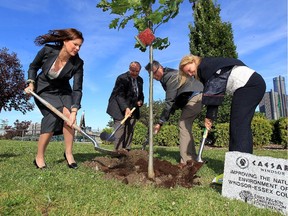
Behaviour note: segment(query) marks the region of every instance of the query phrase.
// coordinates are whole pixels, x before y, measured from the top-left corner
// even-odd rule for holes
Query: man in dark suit
[[[107,109],[107,113],[113,118],[114,124],[114,129],[118,126],[124,118],[126,116],[130,116],[120,128],[116,132],[114,136],[115,138],[113,142],[115,150],[119,150],[126,149],[128,152],[131,148],[131,144],[133,136],[136,119],[140,119],[140,112],[139,108],[143,105],[144,98],[143,89],[143,79],[139,75],[141,68],[140,62],[134,61],[129,64],[129,71],[126,72],[118,76],[114,87],[110,97]],[[136,107],[135,111],[131,114],[132,107]]]

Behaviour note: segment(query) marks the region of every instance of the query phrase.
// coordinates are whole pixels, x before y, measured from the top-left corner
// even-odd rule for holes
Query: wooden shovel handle
[[[68,118],[62,113],[54,107],[48,102],[35,93],[36,92],[30,91],[31,94],[36,98],[44,105],[49,109],[63,120],[67,122],[70,126],[71,124],[71,122],[69,118]],[[82,129],[78,126],[78,125],[74,124],[71,126],[78,131],[81,132]]]
[[[124,119],[122,120],[120,124],[121,124],[121,125],[125,123],[125,122],[135,110],[136,108],[137,107],[132,107],[134,108],[130,111],[130,115],[126,115]]]

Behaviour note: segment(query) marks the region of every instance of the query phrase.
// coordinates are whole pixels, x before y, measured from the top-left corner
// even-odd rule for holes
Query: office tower
[[[278,77],[273,78],[274,91],[278,93],[278,102],[277,106],[279,111],[280,116],[278,117],[287,117],[288,110],[287,109],[287,98],[285,82],[285,78],[280,76]]]
[[[273,78],[273,82],[274,90],[269,91],[271,92],[266,92],[263,98],[259,104],[259,110],[261,113],[265,113],[265,115],[268,119],[272,120],[276,120],[282,117],[287,117],[288,112],[287,107],[287,99],[285,82],[285,78],[280,76],[278,77]]]
[[[259,110],[261,113],[265,113],[265,115],[267,118],[267,119],[271,120],[276,119],[274,120],[279,119],[280,115],[277,104],[278,104],[278,93],[271,90],[270,92],[266,92],[263,98],[259,104]]]

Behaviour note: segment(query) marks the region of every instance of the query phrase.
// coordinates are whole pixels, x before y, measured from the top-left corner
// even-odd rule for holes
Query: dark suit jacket
[[[137,107],[137,102],[141,100],[142,101],[144,102],[143,85],[143,80],[139,75],[137,78],[138,92],[138,98],[137,96],[133,89],[131,77],[129,71],[127,72],[122,74],[118,76],[116,81],[108,103],[107,112],[113,119],[118,120],[122,120],[124,117],[126,108],[131,108],[136,107],[136,109],[133,114],[134,117],[138,119],[140,118],[140,111],[138,105]]]
[[[200,79],[204,86],[202,101],[203,104],[207,106],[206,118],[214,120],[217,118],[218,106],[223,102],[227,84],[228,78],[230,74],[230,70],[236,65],[241,66],[247,66],[240,60],[232,58],[216,57],[203,57],[200,64],[198,67],[197,73]],[[219,73],[218,70],[222,70]]]
[[[163,76],[160,81],[162,86],[166,93],[165,102],[165,106],[162,111],[160,118],[159,123],[163,124],[165,122],[169,120],[170,116],[171,113],[175,112],[175,108],[183,108],[189,100],[183,101],[180,102],[184,103],[185,101],[185,104],[181,104],[182,106],[183,107],[179,107],[180,103],[177,100],[182,100],[181,95],[181,94],[185,93],[189,93],[190,97],[191,96],[193,92],[199,92],[203,90],[203,85],[198,81],[190,79],[180,88],[179,89],[178,75],[178,71],[174,69],[166,67],[163,70]],[[177,104],[174,103],[177,101]],[[179,99],[178,99],[179,95],[180,97]]]
[[[53,91],[58,91],[59,93],[68,94],[72,96],[72,107],[80,108],[81,106],[80,104],[82,96],[83,70],[84,61],[77,55],[70,58],[56,79],[50,79],[48,76],[48,72],[59,54],[61,47],[53,45],[45,45],[37,54],[32,63],[30,64],[28,72],[28,79],[35,80],[35,93],[39,94],[44,91],[52,90]],[[69,81],[73,77],[74,77],[72,89]],[[37,75],[38,69],[41,69],[41,72]]]

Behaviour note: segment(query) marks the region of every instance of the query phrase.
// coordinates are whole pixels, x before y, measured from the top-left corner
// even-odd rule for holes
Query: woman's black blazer
[[[45,45],[37,54],[32,63],[30,64],[28,72],[28,79],[35,80],[35,93],[39,94],[44,91],[51,90],[57,90],[61,93],[66,94],[71,94],[72,98],[72,107],[80,108],[81,106],[80,104],[82,96],[83,70],[84,61],[78,55],[71,57],[62,70],[59,75],[56,79],[50,79],[48,76],[48,72],[59,54],[61,47],[53,45]],[[73,86],[71,87],[69,80],[74,76],[73,82]],[[37,73],[41,68],[41,71],[38,75]]]

